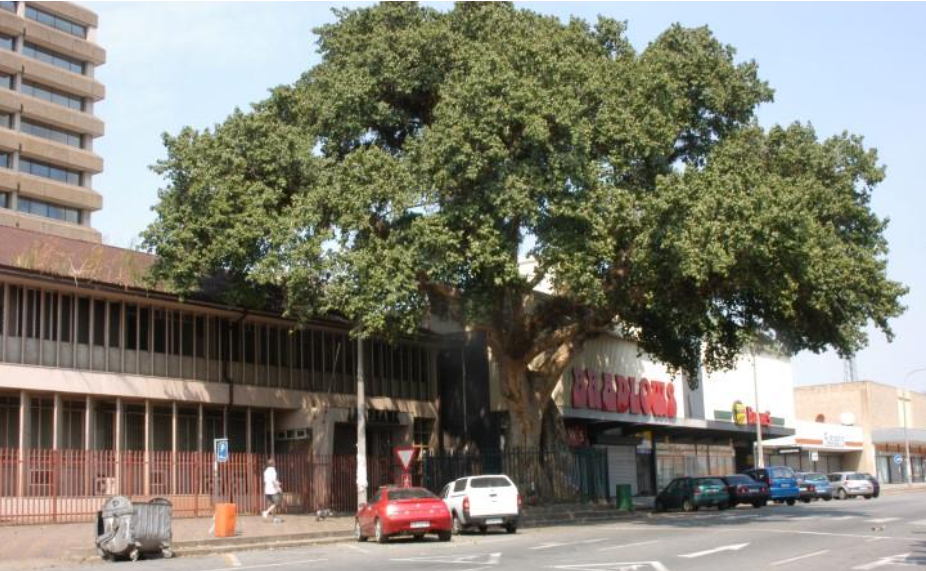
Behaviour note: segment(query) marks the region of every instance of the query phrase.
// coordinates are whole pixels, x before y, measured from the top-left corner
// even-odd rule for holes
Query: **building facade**
[[[106,61],[106,53],[96,42],[97,15],[70,2],[21,2],[0,2],[0,225],[93,242],[101,242],[100,233],[91,227],[92,213],[102,208],[102,196],[93,189],[93,176],[103,170],[103,161],[94,151],[94,139],[104,134],[104,124],[94,113],[94,107],[105,95],[104,86],[95,79],[95,69]]]
[[[871,381],[861,381],[799,387],[795,388],[794,394],[797,417],[801,420],[822,423],[837,423],[856,426],[861,430],[861,450],[857,464],[845,463],[844,470],[857,470],[874,474],[884,483],[903,483],[909,470],[914,482],[926,481],[924,466],[926,462],[926,394]],[[910,448],[910,465],[906,462],[905,432]]]

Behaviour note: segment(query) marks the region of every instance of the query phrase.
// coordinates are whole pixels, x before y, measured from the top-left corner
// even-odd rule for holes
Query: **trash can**
[[[214,523],[214,537],[234,537],[236,528],[236,514],[237,516],[236,504],[232,503],[217,503],[215,506]]]
[[[149,502],[134,503],[124,496],[114,496],[106,501],[97,516],[97,532],[96,543],[99,555],[107,560],[124,557],[136,562],[143,554],[159,554],[166,558],[172,557],[171,545],[172,504],[164,498],[156,498]]]
[[[632,488],[630,484],[618,484],[616,487],[616,506],[618,510],[625,511],[633,511]]]

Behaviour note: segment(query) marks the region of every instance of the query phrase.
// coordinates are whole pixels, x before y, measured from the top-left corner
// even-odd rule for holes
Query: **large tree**
[[[751,61],[737,62],[734,49],[719,42],[707,28],[671,27],[640,52],[626,40],[624,24],[610,19],[563,21],[503,4],[464,3],[444,12],[408,3],[336,11],[336,22],[316,30],[321,61],[294,84],[275,88],[267,99],[207,131],[188,129],[164,138],[168,156],[154,168],[167,180],[144,244],[160,256],[154,277],[184,294],[196,291],[209,275],[224,274],[229,302],[253,305],[283,298],[287,314],[298,320],[333,311],[353,321],[356,336],[394,336],[415,331],[429,314],[442,314],[486,335],[511,417],[509,443],[537,446],[556,382],[584,341],[607,330],[619,330],[652,355],[680,371],[728,367],[757,337],[771,341],[784,352],[832,348],[849,355],[866,345],[865,327],[872,322],[890,338],[889,320],[902,312],[903,285],[886,278],[885,222],[870,211],[870,194],[885,174],[874,152],[849,133],[821,140],[807,123],[764,129],[756,122],[755,109],[774,95]],[[518,265],[527,255],[536,261],[535,271],[525,276]],[[536,293],[543,280],[552,291]]]

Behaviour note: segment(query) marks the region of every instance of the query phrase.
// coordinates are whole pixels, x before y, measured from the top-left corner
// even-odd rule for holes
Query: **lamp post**
[[[912,401],[906,394],[906,386],[909,379],[912,375],[922,372],[926,372],[926,368],[918,368],[910,371],[905,375],[901,386],[903,393],[899,398],[902,404],[902,411],[904,438],[906,473],[906,480],[908,487],[912,485],[912,466],[911,462],[908,432],[907,412],[907,403]]]
[[[357,473],[356,477],[358,506],[368,502],[368,487],[366,457],[366,408],[365,385],[364,354],[362,335],[357,337],[357,401],[356,405],[357,417],[357,446],[356,457]]]
[[[753,345],[752,350],[752,363],[755,399],[755,409],[756,447],[756,459],[755,466],[757,469],[764,468],[764,455],[761,423],[759,411],[759,395],[757,375],[757,368],[755,348]]]

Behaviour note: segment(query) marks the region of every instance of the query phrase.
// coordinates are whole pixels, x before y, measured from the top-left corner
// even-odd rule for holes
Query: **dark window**
[[[77,171],[55,166],[50,164],[22,157],[20,157],[19,166],[19,170],[32,175],[50,179],[68,184],[80,186],[81,182],[81,173]]]
[[[137,339],[136,337],[138,325],[138,306],[131,304],[125,306],[125,320],[124,343],[124,347],[129,350],[137,350]]]
[[[198,358],[204,358],[205,340],[205,318],[202,316],[195,316],[196,323],[195,328],[196,328],[195,343],[195,353]]]
[[[109,326],[110,330],[109,335],[109,347],[120,347],[121,311],[121,304],[112,302],[108,304],[110,309],[109,318]]]
[[[37,9],[31,6],[27,5],[25,12],[26,18],[33,20],[45,25],[55,28],[68,34],[82,38],[86,38],[87,32],[87,27],[57,15]]]
[[[455,492],[460,492],[465,490],[466,488],[466,479],[462,479],[456,482],[455,482],[453,490]]]
[[[89,344],[90,314],[90,299],[83,297],[78,299],[77,312],[77,320],[78,325],[77,329],[78,335],[77,343]]]
[[[388,493],[389,500],[403,500],[426,499],[436,499],[436,496],[428,490],[423,488],[406,488],[402,489],[390,489]]]
[[[71,342],[72,338],[73,306],[73,298],[69,295],[63,295],[61,298],[61,342]]]
[[[69,131],[24,118],[21,122],[21,132],[78,148],[82,148],[83,144],[83,139],[81,134]],[[6,119],[9,120],[9,114]]]
[[[166,353],[166,323],[164,310],[159,309],[155,309],[154,320],[154,352],[161,353]]]
[[[0,34],[0,49],[4,49],[12,51],[14,48],[14,41],[12,37],[5,34]]]
[[[259,365],[267,365],[268,361],[268,354],[269,336],[268,327],[263,325],[259,325],[259,339],[258,343]]]
[[[0,87],[7,89],[13,89],[13,76],[0,72]]]
[[[245,359],[248,364],[255,364],[255,338],[256,340],[255,327],[253,324],[245,324],[245,337],[244,341],[245,347]]]
[[[193,333],[193,317],[188,314],[184,314],[182,320],[182,347],[181,347],[183,356],[193,356],[193,344],[194,340]]]
[[[9,194],[7,193],[0,193],[0,208],[8,208],[9,198]]]
[[[513,486],[512,484],[507,478],[499,477],[478,477],[470,479],[470,488],[478,488],[507,487]]]
[[[21,212],[43,217],[55,219],[74,224],[79,224],[81,220],[81,211],[77,209],[69,207],[52,204],[44,201],[23,197],[21,196],[18,201],[17,209]]]
[[[29,42],[25,42],[23,46],[23,54],[29,57],[58,67],[74,73],[84,74],[85,70],[85,63],[69,57],[49,49],[43,48]]]
[[[16,6],[16,2],[10,1],[2,1],[0,4],[0,9],[15,13],[17,10]]]
[[[44,293],[44,302],[43,337],[46,340],[57,340],[58,324],[58,311],[57,294],[50,292]]]
[[[747,476],[743,475],[732,475],[728,476],[723,477],[729,485],[745,485],[754,484],[755,480]]]
[[[8,113],[0,111],[0,126],[7,128],[11,128],[12,124],[12,115]]]
[[[148,307],[141,307],[139,310],[139,350],[144,351],[149,351],[150,320],[151,309]]]
[[[105,308],[106,302],[97,300],[93,304],[93,327],[94,331],[93,340],[93,344],[99,346],[105,346],[105,329],[106,325],[105,314]]]
[[[0,153],[0,167],[9,168],[10,168],[10,154],[8,153]]]
[[[83,111],[84,107],[84,101],[82,97],[64,92],[32,82],[27,80],[23,80],[21,86],[21,93],[78,111]]]
[[[173,355],[180,355],[180,333],[181,325],[179,312],[169,312],[169,320],[171,331],[170,353]]]

